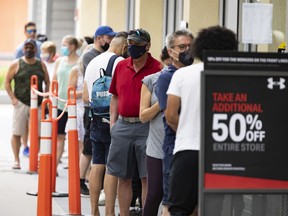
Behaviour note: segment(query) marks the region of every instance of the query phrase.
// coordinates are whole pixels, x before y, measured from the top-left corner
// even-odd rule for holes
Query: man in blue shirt
[[[40,41],[36,40],[36,35],[37,31],[36,28],[36,24],[33,22],[28,22],[24,27],[24,33],[26,37],[26,41],[28,39],[34,39],[36,41],[37,49],[36,57],[40,59],[41,48],[41,44],[42,44]],[[15,59],[18,58],[22,58],[20,57],[24,56],[23,50],[24,42],[20,44],[16,49],[15,55]]]

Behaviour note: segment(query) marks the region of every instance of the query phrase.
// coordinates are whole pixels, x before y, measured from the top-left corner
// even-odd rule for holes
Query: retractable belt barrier
[[[29,162],[29,172],[34,173],[32,172],[37,172],[38,166],[38,117],[38,97],[36,93],[33,89],[37,90],[38,88],[38,77],[34,75],[31,78],[31,85],[30,96],[31,94],[30,101],[30,143]]]
[[[69,195],[69,214],[76,214],[81,215],[81,206],[80,187],[79,180],[80,182],[79,158],[78,135],[77,126],[77,122],[76,99],[76,91],[74,87],[70,86],[68,89],[68,129],[69,127],[68,134],[68,167],[69,165],[68,173],[69,173],[68,177],[69,183],[68,181]],[[74,95],[72,100],[71,95]]]
[[[45,99],[42,103],[42,109],[41,130],[40,153],[40,163],[39,167],[38,186],[37,214],[37,216],[52,216],[52,177],[51,179],[52,173],[52,103],[50,99]],[[45,119],[45,107],[49,102],[49,115],[48,119]]]
[[[70,86],[67,92],[68,96],[68,100],[65,100],[58,97],[58,82],[54,80],[51,87],[51,92],[43,93],[38,91],[38,79],[35,75],[31,77],[31,97],[30,120],[30,163],[29,172],[37,172],[38,164],[38,95],[45,97],[49,96],[51,98],[43,100],[42,105],[41,135],[40,158],[38,185],[38,196],[37,215],[40,216],[52,215],[52,193],[55,192],[56,184],[56,172],[57,139],[58,121],[64,114],[67,108],[68,110],[68,120],[67,124],[68,130],[68,167],[69,165],[68,174],[69,211],[69,214],[77,215],[81,215],[81,206],[80,185],[79,181],[80,177],[79,162],[79,152],[78,139],[77,122],[76,99],[76,92],[75,87]],[[66,103],[62,112],[57,118],[57,109],[58,99]],[[49,110],[48,119],[45,119],[45,109],[48,104]]]

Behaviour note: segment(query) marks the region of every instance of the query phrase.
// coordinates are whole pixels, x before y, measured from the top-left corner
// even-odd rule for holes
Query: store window
[[[283,46],[283,42],[286,43],[286,11],[287,1],[281,0],[219,0],[220,8],[221,13],[219,17],[219,23],[224,26],[232,30],[236,33],[239,40],[239,50],[242,51],[270,52],[278,52],[278,48]],[[255,3],[253,4],[262,3],[268,3],[273,5],[272,30],[272,37],[273,39],[271,44],[242,44],[242,9],[243,3]]]

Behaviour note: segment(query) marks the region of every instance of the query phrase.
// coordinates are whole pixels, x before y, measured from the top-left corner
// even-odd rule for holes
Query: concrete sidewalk
[[[0,142],[0,215],[11,216],[21,215],[22,216],[37,216],[37,196],[32,196],[25,193],[30,192],[34,193],[38,191],[38,174],[27,174],[29,167],[29,158],[22,156],[23,149],[21,147],[21,170],[12,170],[13,160],[12,148],[10,143],[12,127],[12,119],[13,107],[9,104],[0,104],[0,133],[1,137]],[[56,192],[68,192],[68,169],[63,168],[68,166],[68,158],[63,158],[62,161],[58,168],[59,177],[56,178]],[[69,208],[68,197],[58,198],[54,197],[52,200],[52,215],[67,215],[69,212]],[[81,211],[82,215],[90,215],[90,201],[89,197],[81,197]],[[105,215],[105,207],[101,205],[99,209],[101,215]],[[119,207],[116,203],[115,212],[117,216],[119,212]]]
[[[4,90],[0,90],[0,104],[10,104],[11,102],[11,101],[6,91]]]

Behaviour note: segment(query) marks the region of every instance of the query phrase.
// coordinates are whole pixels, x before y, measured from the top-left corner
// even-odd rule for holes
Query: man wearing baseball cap
[[[145,29],[137,29],[129,31],[128,40],[128,49],[131,57],[119,62],[116,67],[114,73],[109,91],[112,95],[110,106],[110,117],[111,139],[111,143],[107,161],[107,174],[115,176],[119,179],[118,194],[120,213],[121,216],[129,215],[129,209],[132,198],[132,189],[131,182],[137,165],[139,174],[142,184],[142,202],[145,203],[146,193],[146,140],[148,135],[149,123],[142,123],[139,118],[140,104],[140,93],[142,85],[142,79],[146,76],[157,72],[161,70],[161,63],[152,57],[149,51],[151,44],[150,34]]]
[[[92,59],[101,53],[108,50],[109,46],[110,43],[113,38],[117,33],[118,32],[114,32],[112,28],[108,26],[99,26],[96,30],[94,34],[94,47],[88,52],[83,56],[84,73],[85,71],[87,66]]]
[[[84,141],[84,146],[83,151],[80,157],[80,186],[81,194],[84,195],[89,195],[89,190],[85,183],[85,181],[86,173],[89,168],[91,162],[92,156],[92,145],[90,139],[90,130],[91,118],[89,115],[90,109],[89,104],[85,104],[84,119],[84,126],[85,130]],[[96,30],[94,34],[94,46],[89,51],[84,54],[83,59],[84,75],[86,70],[86,69],[91,60],[108,49],[111,42],[113,38],[116,34],[111,27],[107,26],[99,26]]]
[[[49,91],[49,76],[46,67],[43,62],[39,59],[35,57],[37,51],[37,47],[35,39],[27,39],[23,45],[23,50],[24,56],[20,58],[15,60],[11,65],[8,70],[5,81],[5,88],[9,96],[14,107],[13,116],[13,128],[11,142],[13,152],[14,156],[14,163],[12,167],[14,169],[20,169],[20,161],[19,154],[21,143],[20,139],[27,130],[28,123],[29,119],[30,109],[30,84],[31,76],[36,75],[38,78],[38,89],[41,93],[42,91],[43,82],[45,82],[45,91]],[[41,107],[42,97],[38,97],[39,121],[41,118]],[[11,83],[14,79],[14,89],[13,91]]]

